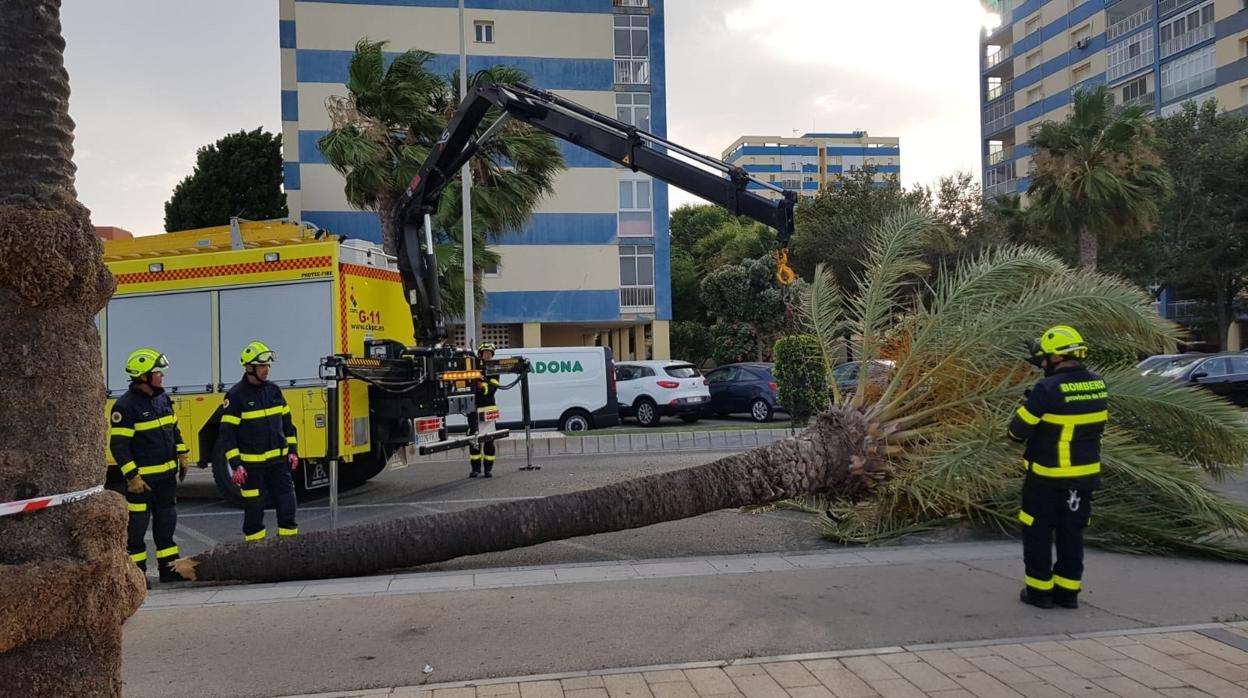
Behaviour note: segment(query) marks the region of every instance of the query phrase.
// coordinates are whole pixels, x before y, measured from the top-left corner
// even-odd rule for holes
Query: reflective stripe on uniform
[[[128,502],[128,511],[134,513],[139,513],[147,511],[148,504],[144,503],[138,503]]]
[[[176,423],[176,418],[171,415],[167,415],[156,419],[140,422],[134,423],[134,431],[143,431],[155,429],[168,425],[172,425]]]
[[[130,554],[130,558],[134,563],[143,562],[147,560],[148,555],[146,551],[142,552]]]
[[[288,445],[297,445],[297,436],[287,436],[286,441]]]
[[[278,532],[278,536],[294,536],[298,534],[298,528],[285,528],[279,527]]]
[[[1024,406],[1020,406],[1016,413],[1019,418],[1029,425],[1034,426],[1040,422],[1041,418],[1034,415]]]
[[[1073,440],[1075,427],[1105,423],[1108,419],[1108,411],[1103,410],[1098,412],[1074,415],[1046,414],[1041,419],[1047,423],[1058,425],[1062,427],[1058,442],[1058,466],[1068,468],[1072,466],[1070,451],[1070,445]]]
[[[238,448],[229,449],[224,455],[227,459],[231,459],[235,458],[239,456],[240,452]]]
[[[1079,591],[1081,588],[1081,582],[1078,580],[1071,580],[1054,574],[1053,581],[1056,586],[1069,591]]]
[[[470,453],[470,461],[477,461],[482,459],[482,454],[478,453]]]
[[[119,427],[113,427],[109,429],[109,435],[110,437],[114,436],[126,438],[133,437],[135,433],[134,429]]]
[[[177,465],[176,461],[169,461],[161,464],[138,467],[139,475],[157,475],[177,469]]]
[[[251,463],[262,463],[275,458],[288,454],[288,449],[284,447],[276,449],[272,449],[263,453],[246,453],[240,452],[236,455],[241,461]]]
[[[1054,587],[1054,581],[1051,579],[1045,580],[1041,580],[1028,576],[1025,577],[1025,582],[1027,586],[1041,591],[1051,591]]]
[[[260,493],[258,488],[256,489],[240,489],[240,493],[243,498],[254,498],[259,497]]]
[[[222,415],[221,419],[221,423],[237,425],[241,424],[241,421],[240,417],[234,415],[230,415]]]
[[[1037,475],[1053,478],[1074,478],[1095,475],[1101,473],[1101,463],[1097,463],[1074,466],[1065,466],[1051,467],[1045,466],[1035,463],[1028,463],[1028,468]]]
[[[1018,515],[1018,519],[1025,525],[1030,527],[1034,522],[1034,517],[1026,512],[1021,510]]]
[[[484,456],[484,460],[487,462],[494,462],[496,459],[496,455],[490,455],[488,454]]]
[[[136,465],[132,460],[120,466],[120,469],[123,475],[128,475],[137,469]]]
[[[253,534],[246,534],[244,540],[248,542],[260,540],[266,537],[267,530],[263,529]]]
[[[178,546],[175,545],[167,548],[158,550],[156,553],[156,558],[165,558],[178,555],[180,553]]]
[[[189,452],[189,448],[184,444],[177,444],[176,452],[180,454]]]
[[[258,419],[273,416],[285,414],[289,412],[289,407],[285,405],[259,410],[243,411],[241,414],[241,420],[247,420]]]

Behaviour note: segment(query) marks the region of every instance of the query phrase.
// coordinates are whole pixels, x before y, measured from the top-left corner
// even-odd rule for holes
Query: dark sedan
[[[778,387],[773,374],[774,363],[740,363],[722,366],[705,373],[711,396],[711,404],[707,411],[719,416],[741,413],[747,413],[756,422],[769,422],[776,411],[783,410],[778,401]]]
[[[1191,355],[1174,359],[1154,374],[1171,378],[1182,383],[1201,387],[1214,393],[1239,406],[1248,406],[1248,355],[1240,353],[1224,353],[1208,355]]]

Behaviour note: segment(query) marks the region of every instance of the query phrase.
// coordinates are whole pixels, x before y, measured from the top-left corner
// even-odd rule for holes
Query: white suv
[[[674,361],[632,361],[616,363],[617,396],[621,417],[635,415],[639,424],[646,427],[657,426],[662,416],[678,416],[686,423],[695,423],[704,409],[710,402],[710,392],[705,379],[697,367],[686,362]]]

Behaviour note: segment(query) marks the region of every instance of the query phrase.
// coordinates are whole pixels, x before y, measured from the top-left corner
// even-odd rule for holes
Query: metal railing
[[[615,84],[632,84],[641,85],[650,83],[650,60],[646,58],[617,58],[615,60]]]
[[[985,95],[985,102],[991,102],[1013,91],[1013,80],[1007,80],[996,86],[988,89]]]
[[[1011,52],[1009,48],[1003,47],[996,52],[986,56],[985,67],[990,68],[994,67],[1002,62],[1011,56]]]
[[[655,288],[651,286],[621,286],[619,290],[620,294],[620,300],[621,312],[653,312],[655,307]]]
[[[989,134],[998,132],[1014,124],[1014,101],[1013,94],[1008,94],[1005,98],[995,102],[983,111],[983,122],[985,126],[984,132]]]
[[[1114,65],[1109,66],[1106,73],[1106,79],[1111,82],[1152,64],[1154,55],[1153,46],[1153,41],[1150,39],[1145,42],[1140,54],[1127,60]]]
[[[988,166],[997,165],[1006,161],[1013,159],[1015,150],[1015,146],[1011,145],[1003,148],[1003,149],[994,153],[990,153],[986,158],[986,162]]]
[[[1155,92],[1150,92],[1139,96],[1123,101],[1122,106],[1145,106],[1150,108],[1150,109],[1155,107]]]
[[[613,0],[613,7],[627,7],[642,8],[649,7],[649,0]]]
[[[1140,27],[1152,20],[1152,16],[1153,9],[1150,5],[1142,10],[1112,24],[1106,30],[1106,40],[1111,41]]]
[[[1011,112],[987,122],[986,121],[984,132],[987,134],[993,134],[1001,131],[1014,125],[1014,114]]]
[[[1192,95],[1216,83],[1216,70],[1207,70],[1201,73],[1170,85],[1162,85],[1162,102],[1169,102],[1182,96]]]
[[[1163,17],[1171,13],[1197,3],[1201,0],[1162,0],[1159,4],[1159,16]]]
[[[984,197],[989,199],[1006,194],[1014,193],[1017,191],[1018,179],[1011,179],[1003,182],[985,187],[983,191]]]
[[[1194,30],[1186,32],[1167,41],[1161,43],[1160,49],[1162,59],[1213,38],[1215,34],[1215,24],[1209,23],[1201,26]]]

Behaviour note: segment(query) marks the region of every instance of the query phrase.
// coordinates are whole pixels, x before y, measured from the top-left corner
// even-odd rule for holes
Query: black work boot
[[[1054,608],[1054,600],[1051,592],[1037,590],[1026,586],[1020,593],[1020,600],[1024,603],[1043,609],[1050,609]]]
[[[479,470],[474,468],[470,472],[469,477],[472,478],[476,478],[480,476],[480,474]]]
[[[167,583],[188,581],[174,570],[172,567],[161,567],[159,571],[159,582],[163,584]]]
[[[1078,596],[1079,591],[1074,591],[1062,589],[1055,589],[1053,593],[1053,601],[1057,606],[1067,609],[1079,609]]]

